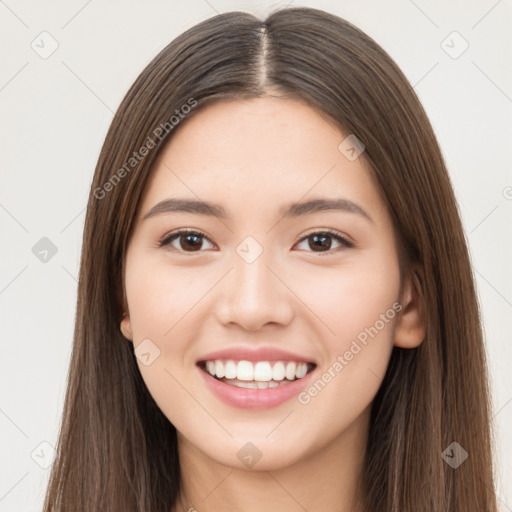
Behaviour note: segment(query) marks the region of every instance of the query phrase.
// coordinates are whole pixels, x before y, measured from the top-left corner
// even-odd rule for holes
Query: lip
[[[312,363],[316,365],[315,361],[307,357],[299,355],[283,350],[270,347],[261,347],[256,349],[244,347],[232,347],[234,348],[225,349],[209,353],[197,360],[197,363],[212,360],[245,360],[253,362],[262,361],[274,362],[279,361],[288,361]]]
[[[311,370],[302,378],[274,388],[260,389],[241,388],[233,385],[227,384],[213,377],[199,366],[195,366],[200,374],[205,383],[212,393],[220,400],[228,405],[242,409],[256,410],[269,409],[280,405],[298,395],[303,389],[309,385],[316,367]]]

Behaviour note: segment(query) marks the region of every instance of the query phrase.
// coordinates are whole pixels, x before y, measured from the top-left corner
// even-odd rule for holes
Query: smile
[[[255,410],[268,409],[282,404],[296,396],[308,386],[317,364],[307,357],[272,347],[261,347],[257,349],[246,347],[238,347],[213,352],[203,356],[196,363],[200,378],[205,384],[207,389],[218,399],[229,406],[247,410]]]
[[[315,367],[314,363],[287,361],[279,361],[273,362],[269,361],[227,360],[217,359],[199,362],[199,367],[213,377],[228,385],[249,389],[264,389],[273,388],[288,384],[302,378]]]

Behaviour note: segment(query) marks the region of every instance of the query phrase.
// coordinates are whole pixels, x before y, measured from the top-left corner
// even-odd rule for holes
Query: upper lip
[[[216,351],[207,354],[198,359],[198,363],[206,361],[217,360],[245,360],[254,362],[263,361],[287,361],[304,362],[316,364],[312,359],[284,350],[271,347],[252,348],[240,346],[241,347],[234,347]]]

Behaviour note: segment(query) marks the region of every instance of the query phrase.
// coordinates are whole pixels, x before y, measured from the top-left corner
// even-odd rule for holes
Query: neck
[[[181,489],[178,501],[172,512],[212,512],[220,510],[242,510],[246,512],[288,512],[302,510],[317,512],[328,510],[336,510],[340,512],[360,512],[362,508],[362,476],[369,421],[369,407],[347,429],[325,446],[318,448],[313,455],[301,459],[293,465],[269,471],[252,469],[248,470],[232,468],[218,463],[198,450],[178,433],[178,440],[181,475]]]

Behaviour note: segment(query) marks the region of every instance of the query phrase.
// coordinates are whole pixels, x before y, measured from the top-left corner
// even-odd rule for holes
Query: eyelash
[[[191,234],[198,235],[202,238],[212,243],[207,236],[199,231],[188,229],[184,229],[168,234],[158,242],[158,246],[161,247],[167,246],[173,241],[183,235]],[[353,248],[354,244],[343,237],[338,232],[328,229],[323,230],[310,233],[300,239],[298,243],[302,242],[315,235],[328,235],[338,241],[344,248]],[[331,249],[322,252],[308,251],[306,252],[312,252],[321,256],[328,255],[341,247],[335,249]],[[176,252],[195,253],[204,251],[185,251],[173,248],[172,250]]]

